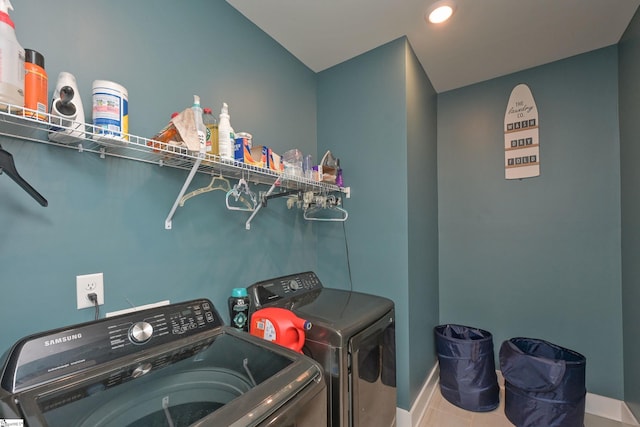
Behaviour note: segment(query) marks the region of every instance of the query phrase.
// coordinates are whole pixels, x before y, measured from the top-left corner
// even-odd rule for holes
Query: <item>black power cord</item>
[[[95,310],[95,320],[98,320],[99,318],[99,305],[97,295],[96,293],[89,293],[87,296],[90,301],[94,304]]]
[[[349,279],[350,291],[353,291],[353,284],[351,268],[348,243],[346,231],[345,223],[343,220],[342,224],[344,236],[345,246],[346,258],[348,273]]]

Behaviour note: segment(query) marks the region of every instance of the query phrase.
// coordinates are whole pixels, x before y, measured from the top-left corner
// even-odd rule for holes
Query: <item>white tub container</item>
[[[94,80],[92,88],[93,105],[92,112],[94,132],[99,135],[104,135],[104,138],[111,139],[128,140],[128,91],[121,85],[110,81],[102,80]]]

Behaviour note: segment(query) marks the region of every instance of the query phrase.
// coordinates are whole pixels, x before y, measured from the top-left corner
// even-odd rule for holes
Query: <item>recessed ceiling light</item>
[[[455,2],[448,0],[443,0],[435,3],[430,7],[428,11],[426,16],[429,22],[436,24],[444,22],[450,18],[453,14],[455,10]]]

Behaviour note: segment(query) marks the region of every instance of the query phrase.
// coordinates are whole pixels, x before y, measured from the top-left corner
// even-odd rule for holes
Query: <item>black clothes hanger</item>
[[[37,201],[41,205],[45,207],[48,206],[48,201],[40,194],[27,182],[22,178],[16,169],[12,154],[5,150],[4,150],[0,144],[0,174],[4,172]]]

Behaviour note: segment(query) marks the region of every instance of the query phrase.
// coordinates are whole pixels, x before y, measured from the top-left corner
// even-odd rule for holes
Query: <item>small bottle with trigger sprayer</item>
[[[0,102],[2,102],[20,107],[24,107],[25,61],[25,51],[19,43],[16,37],[15,26],[7,11],[13,10],[10,0],[0,0],[0,58],[3,58],[0,62]]]
[[[220,155],[223,159],[234,160],[234,153],[235,135],[230,123],[230,117],[227,104],[224,102],[219,117],[219,123],[218,127],[219,133],[219,151]]]

